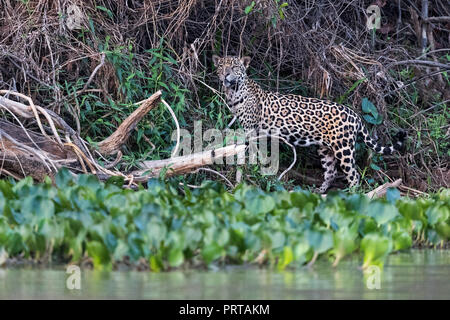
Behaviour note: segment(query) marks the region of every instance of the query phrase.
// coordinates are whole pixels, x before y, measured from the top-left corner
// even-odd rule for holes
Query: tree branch
[[[116,131],[107,138],[102,141],[98,144],[99,152],[103,155],[109,155],[116,154],[120,148],[127,140],[139,121],[152,109],[157,105],[161,98],[162,92],[159,90],[147,99],[142,102],[141,106],[137,109],[129,116],[123,121]]]

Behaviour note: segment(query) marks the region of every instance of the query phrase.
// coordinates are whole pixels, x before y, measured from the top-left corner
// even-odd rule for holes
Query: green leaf
[[[435,226],[436,231],[438,235],[442,237],[444,239],[449,240],[450,238],[450,226],[448,223],[442,222],[438,222]]]
[[[394,233],[393,237],[394,243],[394,250],[397,251],[411,248],[412,244],[412,238],[410,234],[409,234],[405,231],[401,231]]]
[[[423,216],[423,211],[422,206],[418,205],[417,201],[407,200],[402,200],[401,202],[397,204],[398,209],[401,214],[407,219],[414,220],[422,220]]]
[[[114,250],[113,257],[115,261],[122,261],[126,255],[127,256],[128,256],[129,248],[128,244],[123,240],[122,239],[118,239],[117,242],[117,244]]]
[[[88,255],[92,258],[95,270],[96,269],[104,269],[109,267],[110,261],[110,255],[108,251],[108,250],[104,244],[98,241],[91,241],[87,243],[87,249]]]
[[[202,256],[206,264],[208,265],[215,260],[219,258],[225,253],[222,247],[221,247],[217,244],[213,242],[202,249]]]
[[[6,205],[6,200],[4,196],[3,197],[3,193],[0,192],[0,215],[4,214],[4,209]]]
[[[326,229],[321,229],[319,230],[308,230],[306,234],[309,244],[314,250],[317,253],[322,253],[333,247],[333,237],[331,231]]]
[[[389,203],[385,203],[380,200],[373,200],[367,207],[367,215],[374,218],[376,222],[380,225],[385,224],[391,221],[396,218],[399,214],[398,209],[393,205]]]
[[[223,248],[228,242],[230,237],[229,233],[227,229],[223,229],[221,230],[220,230],[217,236],[217,241],[218,245],[222,246]]]
[[[390,203],[395,204],[396,201],[401,198],[401,196],[400,191],[396,188],[388,188],[386,192],[386,198]]]
[[[370,115],[363,115],[363,118],[369,123],[376,125],[378,125],[382,123],[382,117],[379,115],[378,115],[375,117],[374,117]]]
[[[177,267],[181,265],[184,261],[184,257],[183,252],[181,249],[177,248],[174,248],[170,250],[169,255],[169,265],[172,267]]]
[[[83,186],[88,188],[93,191],[97,191],[99,189],[103,188],[103,183],[100,182],[98,178],[94,175],[83,174],[78,176],[77,183],[79,186]]]
[[[118,244],[117,238],[110,232],[108,232],[105,237],[105,244],[109,252],[114,252]]]
[[[336,260],[335,264],[337,264],[341,258],[351,253],[357,249],[357,240],[358,234],[356,228],[349,229],[347,228],[342,228],[333,234],[333,244],[336,256]]]
[[[270,235],[271,241],[271,245],[273,249],[275,249],[283,246],[285,242],[285,236],[282,232],[278,231]]]
[[[61,168],[56,175],[55,180],[56,184],[58,187],[59,188],[63,188],[69,186],[69,183],[73,182],[73,178],[71,173],[70,172],[67,168]]]
[[[61,187],[50,184],[49,180],[43,183],[33,183],[32,179],[24,179],[16,183],[8,180],[0,180],[0,245],[11,258],[40,259],[50,247],[54,258],[79,262],[84,257],[91,257],[96,269],[111,269],[113,262],[128,260],[135,267],[144,257],[153,271],[182,266],[187,259],[195,265],[212,263],[218,259],[240,263],[251,262],[265,250],[268,259],[281,270],[294,263],[299,266],[322,254],[336,257],[335,265],[344,257],[358,250],[364,256],[364,267],[373,264],[382,266],[390,250],[403,250],[411,247],[413,236],[435,245],[450,238],[450,191],[444,190],[419,199],[400,198],[397,190],[389,189],[385,199],[372,200],[363,194],[329,193],[325,199],[304,189],[291,192],[268,185],[269,192],[242,183],[231,194],[220,183],[204,182],[198,189],[179,188],[180,179],[150,180],[147,189],[140,185],[137,190],[125,190],[109,182],[99,182],[95,176],[83,175],[76,179],[79,184],[73,183],[72,177],[60,172],[58,182]]]
[[[295,244],[294,251],[294,259],[295,261],[299,261],[301,264],[307,261],[306,256],[308,252],[312,251],[307,242],[302,239],[304,241],[302,241],[296,245]]]
[[[162,260],[159,256],[153,255],[151,257],[150,255],[149,261],[150,267],[152,271],[156,272],[160,272],[164,267]]]
[[[246,204],[246,208],[253,214],[264,214],[269,212],[273,210],[275,206],[275,202],[273,198],[270,196],[256,196],[249,200]]]
[[[364,262],[363,267],[364,269],[372,265],[383,266],[386,258],[392,249],[392,242],[389,238],[378,233],[370,233],[363,238],[361,242],[361,250],[364,255]]]
[[[148,180],[147,185],[148,191],[155,195],[164,190],[165,189],[165,185],[161,180],[154,178],[152,178]]]
[[[124,177],[118,176],[112,176],[106,180],[106,185],[114,185],[118,187],[122,188],[124,184]]]
[[[255,1],[252,1],[250,5],[246,6],[244,10],[244,11],[247,16],[253,9],[255,5]]]
[[[378,112],[375,106],[371,101],[366,98],[363,98],[362,101],[362,108],[363,112],[371,114],[375,119],[378,115]]]
[[[6,251],[8,252],[9,256],[14,256],[22,252],[26,249],[23,243],[23,241],[22,237],[18,232],[10,231],[7,235],[7,240],[5,246]]]
[[[77,237],[73,238],[70,239],[69,244],[69,254],[73,256],[71,261],[79,261],[81,258],[83,254],[83,245],[82,247],[84,237],[85,237],[86,232],[81,232]]]
[[[448,207],[444,206],[433,206],[429,208],[428,208],[425,213],[428,219],[428,223],[431,225],[434,225],[440,222],[443,222],[448,220],[450,214],[450,210]]]
[[[24,198],[21,203],[20,213],[13,210],[12,214],[18,224],[27,223],[36,223],[42,219],[49,219],[54,216],[55,209],[54,202],[40,195],[32,195]]]
[[[285,246],[279,260],[278,261],[278,269],[281,270],[285,269],[294,259],[294,255],[291,247],[289,246]]]
[[[13,184],[12,191],[13,191],[17,193],[20,193],[21,190],[26,189],[27,191],[28,187],[33,187],[33,180],[30,175],[27,177],[19,181],[14,185]]]
[[[367,78],[363,78],[358,80],[357,80],[344,94],[337,99],[338,103],[340,104],[344,103],[344,102],[348,95],[352,92],[363,82],[367,80]]]
[[[15,198],[15,194],[12,187],[10,183],[9,183],[5,180],[0,180],[0,190],[5,198],[7,199],[11,199]]]
[[[113,14],[112,14],[111,10],[108,9],[102,6],[96,6],[96,8],[101,10],[107,13],[108,17],[112,19],[113,18]]]

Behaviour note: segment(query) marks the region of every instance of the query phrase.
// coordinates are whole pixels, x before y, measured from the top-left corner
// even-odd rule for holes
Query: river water
[[[66,283],[69,276],[64,268],[45,269],[25,268],[0,269],[0,299],[450,299],[450,250],[441,250],[425,249],[390,255],[386,264],[379,278],[368,278],[358,269],[360,262],[356,257],[342,261],[336,269],[327,261],[319,261],[311,268],[305,267],[281,271],[251,267],[229,267],[213,271],[198,270],[165,272],[161,273],[126,271],[103,272],[90,270],[81,270],[81,289],[68,289]]]

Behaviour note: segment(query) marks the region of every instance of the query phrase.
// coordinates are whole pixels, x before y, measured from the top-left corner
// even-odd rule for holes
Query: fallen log
[[[386,183],[367,193],[366,194],[370,199],[375,198],[383,197],[386,193],[389,188],[395,188],[399,187],[402,183],[402,179],[398,179],[391,183]]]
[[[140,164],[141,170],[134,171],[130,174],[139,177],[134,180],[139,181],[145,180],[151,177],[157,177],[166,167],[167,169],[166,176],[169,176],[183,174],[190,172],[198,168],[206,165],[210,165],[219,160],[245,152],[246,146],[243,144],[233,144],[233,145],[183,156],[160,160],[148,161],[144,161]]]
[[[137,166],[142,169],[127,173],[109,169],[120,163],[121,157],[120,147],[125,143],[140,120],[161,101],[162,92],[158,91],[148,98],[138,103],[140,106],[120,124],[116,131],[108,137],[94,146],[87,144],[61,117],[50,110],[34,104],[31,98],[19,93],[6,90],[0,90],[0,94],[17,97],[28,101],[29,105],[13,100],[5,96],[0,96],[0,107],[12,114],[20,126],[5,120],[0,120],[0,174],[6,174],[16,179],[29,176],[38,181],[42,181],[47,176],[53,177],[60,167],[66,167],[73,173],[89,173],[96,174],[99,179],[105,180],[112,176],[122,176],[128,184],[145,181],[151,177],[156,177],[167,168],[167,176],[191,172],[203,166],[212,164],[217,160],[245,152],[246,145],[234,145],[180,157],[173,157],[165,160],[145,161]],[[115,161],[102,168],[89,150],[96,150],[102,157],[117,154]],[[28,129],[21,123],[20,118],[30,120],[34,119],[39,127],[39,132]],[[171,113],[177,125],[178,136],[176,149],[179,143],[179,126],[171,107],[164,103]]]
[[[131,133],[136,127],[137,123],[152,109],[160,102],[162,93],[160,89],[150,97],[142,102],[141,106],[137,109],[129,116],[123,121],[116,131],[107,138],[102,141],[98,144],[99,152],[103,155],[110,155],[117,154],[121,147],[128,139]]]
[[[42,181],[47,176],[52,177],[62,165],[73,168],[73,166],[77,161],[75,154],[61,146],[56,142],[41,134],[26,130],[21,127],[4,120],[0,119],[0,171],[10,176],[19,177],[31,176],[34,180]]]
[[[57,128],[62,130],[65,136],[73,140],[73,143],[77,145],[83,152],[87,152],[86,147],[79,136],[59,115],[52,111],[34,104],[32,100],[28,97],[19,93],[8,90],[0,90],[0,94],[13,95],[27,100],[30,104],[30,107],[24,104],[10,99],[4,96],[0,96],[0,108],[6,109],[9,113],[19,117],[28,119],[35,118],[41,132],[39,132],[49,140],[56,140],[62,147],[63,143],[59,134]],[[49,125],[52,136],[49,136],[42,125],[41,120],[41,114]],[[15,117],[19,123],[19,118]],[[32,132],[29,129],[25,131]]]
[[[130,177],[119,171],[114,171],[101,166],[93,156],[90,150],[96,149],[83,140],[61,117],[52,111],[34,104],[31,98],[19,93],[7,90],[0,90],[0,107],[13,117],[20,126],[5,120],[0,119],[0,173],[16,178],[21,178],[25,176],[30,176],[37,181],[41,181],[47,176],[53,177],[60,167],[67,167],[72,173],[89,173],[96,174],[102,181],[112,176],[122,176],[127,181],[132,181],[134,177]],[[114,154],[120,152],[120,148],[127,140],[139,121],[160,101],[161,93],[160,90],[147,99],[140,102],[140,107],[127,117],[113,134],[97,145],[97,151],[103,156]],[[24,118],[29,122],[34,119],[39,129],[34,131],[24,126],[22,122]],[[29,105],[10,99],[10,97],[16,97],[28,101]]]

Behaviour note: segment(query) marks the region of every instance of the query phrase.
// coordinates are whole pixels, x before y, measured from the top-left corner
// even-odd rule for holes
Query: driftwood
[[[19,126],[0,119],[0,162],[1,160],[0,172],[7,170],[7,172],[15,177],[31,176],[35,179],[41,181],[48,175],[51,175],[62,165],[70,167],[77,162],[77,157],[71,150],[61,145],[39,133],[24,130]]]
[[[373,198],[383,197],[386,193],[389,188],[399,188],[402,183],[402,179],[398,179],[391,183],[386,183],[367,193],[366,194],[368,197],[372,199]]]
[[[162,92],[158,91],[147,99],[139,102],[140,106],[131,115],[126,118],[112,135],[98,143],[96,147],[90,145],[86,142],[58,115],[52,111],[34,104],[31,98],[19,93],[0,89],[0,108],[13,117],[19,125],[0,119],[0,175],[7,175],[17,179],[29,176],[38,181],[42,181],[46,176],[53,177],[61,167],[66,167],[73,173],[89,173],[96,174],[102,181],[112,176],[122,176],[128,184],[145,181],[149,178],[158,176],[164,168],[168,168],[167,175],[184,174],[213,163],[220,158],[232,156],[245,151],[246,145],[234,145],[185,156],[153,161],[145,161],[137,165],[142,169],[129,173],[124,173],[110,168],[120,163],[122,154],[120,148],[126,142],[140,120],[161,101],[168,107],[177,125],[177,145],[173,151],[177,151],[179,140],[179,126],[175,116],[169,105],[161,98]],[[101,166],[93,155],[94,151],[102,157],[117,154],[116,160],[112,163]],[[23,124],[24,120],[37,124],[38,130],[33,130]],[[28,105],[11,99],[11,95],[27,101]]]
[[[233,145],[202,152],[196,153],[189,155],[160,160],[150,161],[145,161],[141,163],[142,170],[136,171],[132,174],[139,176],[145,176],[149,174],[153,176],[158,176],[164,168],[167,168],[166,176],[177,175],[190,172],[199,167],[212,164],[219,159],[224,159],[224,158],[236,155],[245,151],[246,146],[242,144],[238,145],[233,143]]]
[[[144,101],[141,106],[132,113],[129,117],[125,119],[115,132],[107,138],[98,144],[99,152],[103,155],[107,155],[116,154],[120,149],[120,148],[129,137],[131,133],[135,128],[138,122],[152,109],[160,102],[162,93],[160,90]]]

